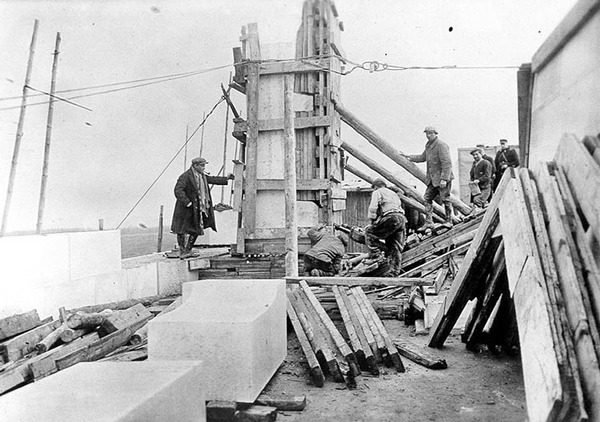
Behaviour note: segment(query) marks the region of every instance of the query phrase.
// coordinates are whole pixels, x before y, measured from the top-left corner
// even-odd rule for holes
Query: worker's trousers
[[[405,218],[403,214],[399,213],[391,213],[375,220],[375,222],[365,228],[365,243],[370,249],[377,248],[377,239],[384,239],[386,246],[386,255],[390,267],[389,271],[390,275],[398,275],[401,269],[402,256],[401,253],[404,247],[406,234],[405,227]]]

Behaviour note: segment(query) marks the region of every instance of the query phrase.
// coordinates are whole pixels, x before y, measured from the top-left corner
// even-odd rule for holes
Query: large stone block
[[[287,353],[285,280],[203,280],[183,284],[183,303],[176,310],[151,320],[148,325],[148,351],[150,360],[201,360],[205,362],[203,375],[206,400],[227,400],[253,403],[283,361]]]
[[[69,239],[70,266],[71,270],[71,278],[74,279],[117,271],[121,270],[121,237],[119,229],[102,231],[76,232],[65,234]]]
[[[33,422],[46,421],[76,422],[85,421],[128,422],[140,421],[149,422],[160,422],[170,420],[196,422],[206,421],[205,402],[201,380],[203,376],[200,362],[145,362],[122,363],[106,362],[81,363],[8,394],[0,398],[0,420],[5,421]]]

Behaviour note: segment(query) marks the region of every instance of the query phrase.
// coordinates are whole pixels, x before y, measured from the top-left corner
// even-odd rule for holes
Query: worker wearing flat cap
[[[234,178],[233,173],[226,176],[212,176],[205,173],[205,168],[208,163],[205,158],[199,157],[191,160],[191,167],[179,176],[174,189],[176,200],[171,226],[171,231],[177,234],[177,240],[180,251],[180,258],[185,259],[193,256],[192,249],[198,236],[203,235],[206,228],[211,228],[217,232],[212,199],[210,193],[209,184],[225,185]]]
[[[470,153],[473,157],[474,161],[470,170],[470,181],[472,204],[471,215],[475,215],[481,211],[486,205],[491,193],[492,171],[492,167],[488,160],[483,159],[483,150],[480,148],[475,148]]]
[[[397,277],[401,269],[402,257],[401,253],[404,247],[406,237],[405,230],[406,221],[400,199],[398,195],[387,187],[385,180],[378,178],[372,182],[373,191],[368,210],[368,216],[371,222],[365,229],[365,244],[369,249],[371,258],[377,257],[382,253],[377,245],[379,239],[384,240],[386,247],[385,255],[389,264],[389,268],[385,275],[392,277]]]
[[[427,126],[424,130],[427,141],[424,152],[419,155],[408,155],[404,157],[414,162],[426,162],[427,167],[426,174],[426,181],[427,187],[424,195],[426,210],[426,219],[424,228],[433,228],[433,200],[439,195],[444,206],[446,215],[444,226],[448,227],[452,227],[452,220],[453,212],[450,200],[450,195],[453,176],[450,152],[448,145],[439,138],[437,129],[432,126]]]

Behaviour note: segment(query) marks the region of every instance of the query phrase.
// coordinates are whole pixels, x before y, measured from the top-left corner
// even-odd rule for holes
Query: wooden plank
[[[377,361],[374,355],[362,325],[356,313],[361,311],[354,306],[348,294],[348,291],[346,287],[337,287],[340,293],[341,298],[347,311],[359,341],[362,352],[365,358],[366,365],[362,369],[370,371],[372,375],[379,376],[380,372],[377,365]],[[361,365],[361,361],[357,352],[357,359]],[[374,337],[373,339],[373,345],[374,343]]]
[[[388,353],[393,365],[398,372],[405,372],[405,368],[400,356],[387,331],[382,321],[381,321],[363,290],[359,287],[355,287],[355,288],[362,300],[371,317],[384,341]]]
[[[0,319],[0,341],[19,334],[23,333],[42,324],[37,311],[38,310],[32,310],[27,312],[10,316],[2,319]]]
[[[579,0],[568,13],[553,31],[534,55],[532,59],[532,71],[536,73],[540,72],[546,64],[550,62],[555,55],[559,52],[580,29],[597,11],[600,7],[600,1],[596,0]]]
[[[582,260],[583,272],[586,287],[589,294],[591,309],[596,321],[596,325],[600,326],[600,270],[597,265],[592,251],[588,243],[587,238],[580,219],[576,211],[576,206],[569,187],[566,178],[561,169],[557,168],[555,171],[555,176],[557,180],[565,206],[575,240],[577,249]]]
[[[335,382],[343,382],[345,381],[334,355],[334,349],[331,348],[327,338],[328,334],[310,307],[307,299],[297,288],[287,297],[293,305],[303,328],[312,346],[324,372],[332,375]]]
[[[56,360],[57,370],[62,370],[80,362],[89,361],[95,361],[105,356],[128,342],[131,337],[145,322],[144,321],[114,332],[84,347]]]
[[[566,176],[574,198],[581,209],[597,240],[600,241],[600,200],[600,167],[595,161],[580,141],[572,134],[565,134],[561,139],[555,157],[557,165],[564,171]]]
[[[360,372],[358,369],[356,358],[354,354],[343,338],[326,312],[320,304],[318,300],[306,282],[303,280],[299,282],[300,287],[312,305],[314,309],[332,337],[337,347],[347,361],[351,372],[357,376]]]
[[[234,418],[234,422],[273,422],[276,420],[278,411],[276,407],[267,406],[251,405],[250,407],[238,410],[235,414]]]
[[[42,325],[22,334],[16,336],[0,344],[0,352],[5,362],[14,361],[34,351],[37,343],[60,326],[61,324],[60,320],[56,320]]]
[[[332,286],[332,290],[335,296],[335,299],[339,309],[352,348],[355,354],[358,363],[361,368],[365,368],[368,367],[364,350],[359,338],[345,303],[342,298],[342,294],[338,286]]]
[[[38,380],[59,371],[56,365],[56,360],[69,354],[75,351],[83,348],[99,339],[98,332],[93,332],[70,343],[51,350],[28,361],[29,369],[33,379]]]
[[[281,411],[302,411],[306,406],[306,395],[296,396],[291,396],[282,394],[278,395],[270,393],[268,394],[262,394],[256,399],[255,404],[274,407]]]
[[[234,160],[233,174],[234,174],[233,190],[234,190],[232,209],[237,212],[242,212],[243,190],[243,185],[244,179],[243,175],[244,167],[244,163],[238,160]]]
[[[284,187],[285,217],[285,274],[291,276],[298,276],[298,219],[296,203],[297,192],[296,173],[296,161],[295,156],[296,146],[295,125],[294,127],[295,114],[293,106],[293,75],[286,75],[284,78],[284,134],[283,138],[284,148],[284,177],[285,183]]]
[[[345,290],[350,304],[350,307],[354,312],[365,336],[369,346],[375,359],[376,363],[382,362],[382,358],[377,342],[373,333],[366,318],[363,313],[359,304],[356,298],[352,293],[347,293],[349,292],[348,288],[344,287],[343,290]]]
[[[465,253],[471,245],[471,242],[469,242],[441,255],[433,257],[428,257],[426,262],[420,265],[402,273],[402,277],[408,277],[416,273],[420,272],[424,270],[433,268],[438,267],[444,264],[447,259],[459,254]]]
[[[246,172],[244,180],[244,199],[243,203],[244,227],[251,233],[256,227],[256,203],[257,181],[257,161],[259,130],[258,126],[259,100],[259,64],[250,64],[248,70],[248,81],[246,87],[248,128],[247,134],[246,151]]]
[[[115,312],[103,321],[98,331],[101,338],[109,334],[136,324],[144,325],[152,316],[149,310],[142,304],[137,304],[125,310]]]
[[[326,190],[330,188],[331,184],[330,180],[322,179],[297,179],[297,190],[307,190],[311,191],[318,190]],[[258,179],[257,182],[257,190],[263,191],[266,190],[283,190],[284,188],[285,180],[281,179]]]
[[[453,282],[450,290],[430,330],[429,347],[442,347],[446,339],[476,287],[480,272],[479,267],[482,263],[488,246],[492,240],[492,235],[499,223],[499,204],[504,192],[511,181],[513,170],[505,172],[489,205],[477,232]]]
[[[569,394],[577,389],[573,385],[573,378],[561,376],[561,370],[567,365],[568,361],[560,350],[555,349],[554,314],[548,305],[549,301],[542,264],[524,197],[519,181],[514,178],[502,196],[500,207],[500,217],[503,225],[511,228],[503,232],[503,240],[505,244],[505,254],[510,291],[514,298],[515,310],[519,328],[519,336],[529,419],[542,421],[553,420],[565,420],[568,414],[570,420],[577,420],[586,413]]]
[[[600,166],[600,138],[597,136],[585,136],[583,139],[583,144],[599,166]]]
[[[105,303],[101,304],[80,307],[65,311],[68,313],[73,314],[77,312],[90,313],[102,312],[102,311],[107,309],[116,310],[122,310],[127,309],[139,303],[148,306],[155,302],[167,299],[173,299],[177,295],[169,294],[162,294],[158,295],[154,295],[145,297]],[[74,329],[78,327],[70,327]]]
[[[433,356],[432,354],[407,340],[402,340],[396,339],[394,344],[400,354],[416,363],[431,369],[437,370],[440,369],[446,369],[448,366],[445,359]]]
[[[294,117],[294,126],[296,130],[318,127],[325,127],[330,125],[331,121],[331,116],[307,116],[305,117]],[[259,132],[270,131],[279,131],[284,129],[284,118],[276,118],[274,119],[260,119],[258,122],[258,128]],[[248,129],[248,125],[246,121],[242,121],[235,124],[235,132],[246,132]]]
[[[358,308],[362,314],[367,324],[369,330],[372,334],[374,338],[376,346],[380,357],[385,360],[388,356],[385,342],[379,330],[361,297],[356,290],[361,288],[359,287],[351,287],[350,291],[356,303]],[[389,365],[392,362],[388,359],[385,363]]]
[[[396,278],[388,277],[285,277],[288,284],[295,284],[304,280],[309,286],[334,285],[350,287],[357,286],[362,286],[383,287],[388,286],[407,287],[427,285],[431,285],[431,280],[423,278],[408,278],[400,277]]]
[[[324,383],[324,376],[322,370],[306,334],[289,299],[286,301],[287,313],[308,363],[309,367],[310,376],[314,384],[318,387],[323,387]]]
[[[517,88],[518,122],[519,149],[521,166],[525,167],[529,167],[530,138],[530,134],[532,110],[533,82],[533,75],[531,69],[531,64],[522,64],[517,72]]]

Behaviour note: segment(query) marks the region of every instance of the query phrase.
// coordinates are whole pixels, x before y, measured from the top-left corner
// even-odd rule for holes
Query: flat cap
[[[424,130],[424,132],[432,132],[436,134],[438,133],[437,129],[433,126],[426,126]]]
[[[477,152],[481,154],[483,153],[482,149],[480,148],[476,148],[470,151],[471,156],[472,155]]]
[[[387,187],[387,185],[384,179],[380,178],[377,178],[373,180],[372,184],[372,188],[379,187]]]
[[[509,142],[505,139],[500,139],[499,141],[502,145],[502,143],[506,143]]]
[[[205,158],[201,157],[198,157],[191,160],[192,164],[208,164],[208,162]]]

